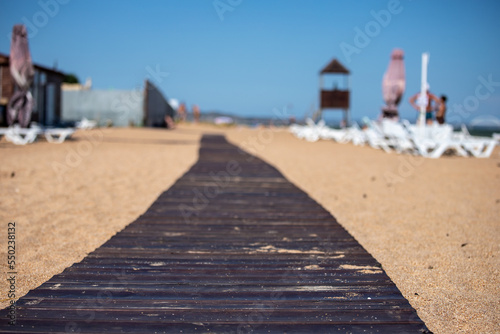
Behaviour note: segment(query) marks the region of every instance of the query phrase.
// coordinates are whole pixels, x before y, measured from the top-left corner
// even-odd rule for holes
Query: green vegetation
[[[76,75],[69,73],[71,74],[66,74],[63,81],[65,83],[76,84],[80,83],[78,77]]]

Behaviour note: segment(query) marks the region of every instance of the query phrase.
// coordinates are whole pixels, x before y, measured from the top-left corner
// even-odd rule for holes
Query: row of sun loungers
[[[17,145],[24,145],[32,143],[40,137],[45,137],[46,141],[52,143],[63,143],[65,140],[70,138],[77,129],[88,130],[96,128],[97,122],[84,118],[75,124],[75,128],[43,128],[35,123],[32,123],[29,128],[21,128],[18,124],[5,128],[0,128],[0,137],[5,136],[6,140]]]
[[[70,137],[75,132],[75,128],[43,128],[37,125],[33,125],[29,128],[22,128],[17,125],[6,128],[0,128],[0,137],[5,136],[6,140],[14,144],[19,145],[24,145],[32,143],[40,136],[44,136],[46,140],[51,143],[61,143]]]
[[[344,129],[334,129],[327,127],[322,119],[316,124],[310,119],[306,120],[306,125],[292,125],[289,129],[296,137],[313,142],[321,139],[326,140],[333,140],[340,143],[352,143],[356,145],[366,145],[389,152],[406,153],[431,158],[438,158],[445,153],[453,153],[459,156],[485,158],[490,157],[494,148],[500,141],[500,134],[495,134],[493,138],[471,136],[465,126],[458,132],[453,131],[453,127],[447,124],[443,125],[434,124],[423,127],[411,124],[407,121],[397,122],[389,120],[373,121],[365,118],[363,121],[366,125],[362,130],[356,123],[351,127]]]

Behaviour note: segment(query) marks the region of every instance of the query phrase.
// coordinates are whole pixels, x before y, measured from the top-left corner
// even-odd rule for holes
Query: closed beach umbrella
[[[405,89],[405,82],[404,53],[402,49],[394,49],[391,55],[391,59],[387,70],[383,77],[382,88],[383,97],[386,104],[384,111],[392,112],[397,116],[398,112],[397,107],[401,100]]]
[[[29,90],[34,76],[34,70],[28,45],[28,39],[26,27],[23,25],[15,25],[13,29],[10,54],[10,71],[17,87],[12,97],[9,102],[7,110],[7,121],[9,125],[13,124],[17,118],[21,127],[27,127],[30,121],[33,103],[33,98]]]

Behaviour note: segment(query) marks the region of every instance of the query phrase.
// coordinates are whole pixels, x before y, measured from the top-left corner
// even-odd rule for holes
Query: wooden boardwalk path
[[[358,333],[427,333],[427,328],[378,263],[329,213],[306,194],[284,178],[274,167],[228,143],[222,136],[204,136],[201,143],[199,161],[169,189],[161,195],[145,213],[80,262],[75,264],[18,300],[16,310],[17,322],[15,326],[7,325],[4,315],[0,327],[0,332],[44,333],[49,332],[110,333]]]

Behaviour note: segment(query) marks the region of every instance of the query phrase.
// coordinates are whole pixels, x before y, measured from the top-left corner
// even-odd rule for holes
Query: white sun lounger
[[[398,153],[406,153],[417,154],[417,149],[414,143],[411,139],[411,135],[402,123],[391,120],[384,119],[381,123],[382,130],[387,140],[389,145],[393,147]]]
[[[384,137],[379,134],[375,129],[371,128],[366,128],[368,129],[363,130],[363,132],[367,140],[368,145],[373,148],[379,149],[383,149],[385,152],[390,153],[391,149],[387,143],[387,142]]]
[[[463,144],[459,142],[449,139],[444,139],[437,144],[433,151],[429,153],[428,157],[431,158],[437,158],[441,157],[442,154],[448,150],[454,150],[457,154],[458,155],[463,157],[467,157],[468,155],[467,151],[463,148]]]
[[[461,142],[464,149],[468,151],[472,156],[479,158],[486,158],[490,157],[495,147],[498,144],[498,140],[493,133],[493,138],[487,137],[478,137],[470,135],[469,131],[465,125],[461,125],[461,132],[457,133],[454,137]]]
[[[444,153],[449,150],[453,150],[459,156],[467,157],[469,155],[463,146],[463,141],[456,139],[453,134],[453,128],[449,125],[444,125],[432,124],[434,125],[421,127],[416,125],[407,125],[412,137],[412,139],[416,146],[419,154],[425,157],[432,158],[439,158]]]
[[[1,129],[1,133],[5,136],[6,140],[15,144],[16,145],[24,145],[32,143],[36,140],[38,135],[41,134],[41,129],[37,126],[29,128],[22,128],[16,124],[16,125],[6,128]]]
[[[319,134],[313,121],[309,119],[306,120],[307,125],[303,126],[297,125],[293,125],[290,129],[290,130],[297,138],[306,140],[312,142],[319,140]]]
[[[337,142],[342,143],[345,141],[346,131],[342,129],[336,129],[328,128],[326,129],[321,131],[320,135],[322,139],[329,140],[333,140]]]
[[[365,135],[359,126],[356,122],[354,122],[351,127],[348,128],[344,130],[346,134],[342,142],[346,143],[350,142],[356,146],[361,146],[365,144],[367,140]]]
[[[75,131],[75,129],[71,128],[54,128],[50,129],[46,129],[42,132],[48,142],[53,143],[61,143],[65,141],[67,139],[71,137],[71,136]]]
[[[95,121],[88,120],[87,118],[83,118],[83,119],[75,124],[75,127],[79,129],[88,130],[95,128],[97,126],[97,122]]]

